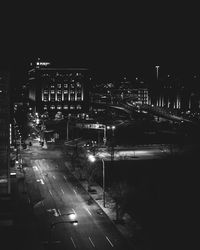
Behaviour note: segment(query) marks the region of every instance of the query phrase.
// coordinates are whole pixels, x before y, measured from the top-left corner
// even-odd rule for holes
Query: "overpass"
[[[155,116],[167,119],[168,120],[175,122],[185,122],[193,124],[196,124],[192,121],[184,118],[185,117],[178,116],[172,113],[170,113],[166,110],[162,108],[146,104],[133,103],[130,99],[128,99],[124,102],[119,104],[101,103],[97,103],[93,102],[92,104],[94,105],[98,105],[102,106],[106,108],[112,108],[118,110],[124,111],[127,115],[128,114],[131,120],[134,118],[134,112],[140,112],[144,111]]]

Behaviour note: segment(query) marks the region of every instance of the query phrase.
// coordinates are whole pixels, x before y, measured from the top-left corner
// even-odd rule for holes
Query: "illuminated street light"
[[[158,81],[159,73],[158,75],[159,71],[159,67],[161,66],[155,66],[156,70],[156,74],[157,78]]]
[[[88,158],[90,162],[95,162],[96,160],[96,158],[92,155],[88,155]]]
[[[102,163],[103,165],[102,164],[103,172],[103,205],[105,208],[105,163],[103,158],[101,158]],[[95,162],[96,160],[96,158],[92,155],[88,155],[88,158],[90,162]]]

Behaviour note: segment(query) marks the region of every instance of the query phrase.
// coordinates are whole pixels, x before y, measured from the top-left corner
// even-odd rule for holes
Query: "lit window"
[[[64,105],[64,109],[68,109],[68,105]]]
[[[68,84],[65,83],[64,86],[64,88],[68,88]]]
[[[47,110],[47,106],[45,105],[43,109],[46,110]]]
[[[48,101],[48,96],[44,96],[43,102],[44,100],[45,102]]]
[[[52,83],[50,87],[51,88],[55,88],[55,87]]]
[[[64,92],[63,90],[64,94],[68,94],[68,90],[64,90]]]
[[[61,90],[57,90],[57,94],[61,94]]]
[[[55,93],[55,90],[52,90],[50,91],[52,95],[53,94]]]
[[[76,85],[78,87],[76,88],[81,88],[81,85],[78,81]]]
[[[59,110],[63,108],[59,105],[60,106],[57,106],[58,111]]]
[[[57,88],[61,88],[61,84],[57,84]]]
[[[53,110],[54,108],[55,110],[55,106],[53,105],[51,105],[50,108],[51,109]]]
[[[71,104],[70,109],[75,109],[75,107],[76,106],[72,105]]]
[[[81,105],[77,105],[77,109],[81,110],[79,109],[81,109]]]

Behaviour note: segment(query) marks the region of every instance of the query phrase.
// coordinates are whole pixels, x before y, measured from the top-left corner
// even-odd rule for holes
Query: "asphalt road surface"
[[[100,208],[97,203],[90,199],[89,195],[82,187],[66,168],[59,152],[40,149],[39,147],[26,155],[35,173],[35,181],[39,188],[42,197],[41,201],[34,205],[34,209],[38,223],[38,232],[42,243],[45,249],[83,249],[81,250],[88,249],[131,249],[126,241],[116,228],[114,224]],[[78,221],[77,226],[69,222],[73,221]]]

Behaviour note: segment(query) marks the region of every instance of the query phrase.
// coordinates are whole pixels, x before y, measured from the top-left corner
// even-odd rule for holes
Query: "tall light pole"
[[[108,126],[104,125],[104,137],[103,138],[104,146],[106,146],[107,139],[106,136],[106,131],[107,127]]]
[[[105,163],[103,158],[101,159],[102,161],[103,166],[102,164],[103,167],[103,207],[105,207]]]
[[[105,208],[105,162],[103,158],[101,158],[102,162],[103,174],[103,205]],[[89,155],[88,158],[90,162],[95,162],[96,160],[96,159],[93,155]]]
[[[159,67],[161,67],[157,65],[156,67],[155,65],[156,71],[157,81],[159,77]]]

